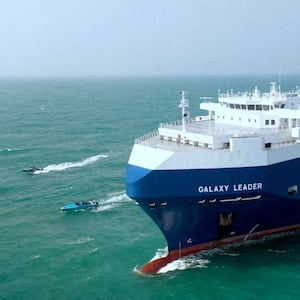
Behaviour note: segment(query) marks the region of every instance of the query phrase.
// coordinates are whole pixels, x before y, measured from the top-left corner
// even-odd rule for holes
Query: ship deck
[[[135,142],[155,148],[170,149],[170,148],[174,151],[182,151],[199,149],[222,150],[229,150],[230,138],[246,138],[261,137],[265,143],[270,143],[274,147],[281,147],[290,145],[296,143],[296,139],[291,137],[291,133],[289,129],[267,128],[258,128],[239,126],[235,126],[228,124],[217,123],[213,120],[204,120],[200,121],[193,121],[185,125],[185,131],[183,131],[180,122],[161,124],[157,131],[147,134],[135,140]]]

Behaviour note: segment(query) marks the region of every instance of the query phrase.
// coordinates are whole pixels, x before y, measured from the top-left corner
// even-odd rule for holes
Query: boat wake
[[[95,155],[81,161],[75,162],[66,162],[58,164],[55,164],[49,165],[41,170],[37,170],[32,173],[36,174],[43,174],[55,171],[63,171],[72,168],[77,168],[92,164],[103,158],[107,158],[109,156],[107,155],[102,154],[98,155]]]
[[[96,209],[92,210],[92,212],[101,212],[111,210],[115,208],[120,206],[124,201],[129,201],[131,202],[130,198],[126,195],[125,191],[120,191],[122,192],[117,192],[106,195],[109,197],[105,199],[99,199],[95,201],[98,201],[99,205]]]

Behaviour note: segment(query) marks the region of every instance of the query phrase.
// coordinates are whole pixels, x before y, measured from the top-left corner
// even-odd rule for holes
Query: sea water
[[[179,99],[181,90],[187,90],[192,117],[199,114],[199,96],[217,97],[218,88],[225,92],[231,88],[243,90],[253,89],[255,85],[267,92],[271,81],[277,80],[273,77],[202,77],[112,78],[70,78],[34,79],[10,78],[0,79],[0,299],[300,299],[300,235],[296,233],[212,250],[178,260],[166,266],[155,276],[141,275],[138,271],[141,266],[152,258],[166,254],[166,243],[157,227],[125,193],[124,177],[126,166],[134,139],[157,128],[159,123],[180,119]],[[69,213],[61,212],[59,208],[68,203],[93,199],[100,202],[98,209]],[[293,88],[300,83],[300,76],[290,76],[281,80],[282,90]],[[33,174],[21,172],[32,165],[44,169]]]

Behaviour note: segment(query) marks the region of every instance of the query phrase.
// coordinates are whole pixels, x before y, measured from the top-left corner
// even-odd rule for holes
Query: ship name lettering
[[[229,190],[229,185],[205,185],[203,186],[199,186],[198,188],[198,192],[201,193],[216,193],[225,192]]]
[[[234,192],[249,191],[258,190],[262,190],[263,188],[263,183],[261,182],[255,182],[253,183],[242,183],[234,184],[233,186],[227,185],[229,184],[215,185],[204,185],[198,186],[198,192],[201,193],[219,193],[228,192],[230,187],[231,190],[232,188]]]
[[[258,190],[262,189],[262,185],[263,186],[261,182],[257,182],[259,183],[250,183],[246,184],[244,183],[236,184],[235,183],[233,187],[234,191],[243,191]]]

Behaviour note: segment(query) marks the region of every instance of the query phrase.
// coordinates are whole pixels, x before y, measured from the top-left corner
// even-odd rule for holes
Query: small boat
[[[90,201],[82,201],[66,205],[62,207],[61,208],[62,211],[69,211],[84,210],[94,208],[98,206],[100,202],[93,200]]]
[[[31,166],[33,167],[23,169],[23,173],[24,172],[34,173],[36,171],[40,171],[44,169],[42,168],[38,168],[40,167]]]

